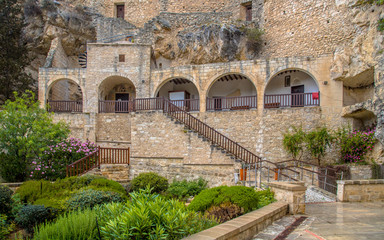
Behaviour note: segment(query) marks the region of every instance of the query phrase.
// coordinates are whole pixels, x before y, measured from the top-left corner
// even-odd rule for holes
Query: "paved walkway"
[[[367,239],[371,240],[384,240],[384,203],[327,203],[307,204],[306,211],[308,218],[285,239],[291,240],[295,239],[300,240],[338,240],[342,239],[355,240],[363,240]],[[255,239],[274,239],[282,230],[282,225],[284,229],[299,216],[288,216],[280,220],[280,224],[277,222],[255,237]]]

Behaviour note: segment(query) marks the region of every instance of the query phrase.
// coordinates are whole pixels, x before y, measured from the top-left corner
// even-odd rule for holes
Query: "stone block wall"
[[[93,114],[79,113],[55,113],[54,118],[53,118],[55,123],[56,122],[62,121],[68,124],[71,131],[69,137],[79,138],[80,139],[84,141],[87,140],[94,142],[96,142],[95,121],[95,115]]]
[[[372,178],[372,169],[371,165],[358,165],[356,166],[350,166],[350,180],[367,180]]]
[[[97,123],[96,127],[97,131],[97,137],[96,135],[97,142],[113,142],[130,144],[131,140],[131,119],[129,114],[102,113],[97,115]]]
[[[292,214],[305,214],[305,197],[306,187],[302,184],[294,184],[286,182],[272,182],[274,183],[269,183],[269,187],[270,187],[272,192],[274,192],[275,196],[274,196],[276,200],[284,202],[288,204],[289,206],[289,213]]]
[[[383,178],[378,180],[341,180],[337,181],[338,186],[337,195],[337,200],[343,202],[359,202],[380,201],[384,201],[384,182]]]

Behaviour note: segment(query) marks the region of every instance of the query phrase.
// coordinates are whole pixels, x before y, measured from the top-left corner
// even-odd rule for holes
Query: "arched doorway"
[[[265,91],[264,100],[264,108],[296,107],[313,106],[320,106],[320,95],[319,88],[316,81],[312,76],[305,72],[301,70],[295,69],[288,69],[281,71],[277,74],[271,79],[266,87]]]
[[[209,90],[207,96],[207,104],[206,102],[207,111],[235,110],[239,110],[257,108],[257,92],[255,87],[251,80],[247,77],[241,74],[227,74],[220,77],[214,81]]]
[[[133,105],[132,101],[136,96],[136,89],[133,83],[127,78],[119,76],[112,76],[105,79],[99,86],[99,113],[125,113],[129,112],[133,110]]]
[[[77,83],[69,79],[60,79],[51,84],[48,91],[47,103],[48,105],[47,107],[48,111],[57,112],[83,112],[83,96],[81,88]]]
[[[177,106],[187,111],[199,111],[199,92],[197,88],[193,82],[185,78],[179,77],[181,78],[172,78],[165,81],[159,88],[156,94],[156,97],[163,97],[168,99]]]

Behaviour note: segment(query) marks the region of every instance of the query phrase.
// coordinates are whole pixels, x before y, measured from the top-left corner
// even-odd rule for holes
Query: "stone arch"
[[[167,79],[162,82],[159,86],[155,93],[155,97],[164,97],[169,99],[177,106],[182,108],[187,111],[198,111],[200,108],[200,93],[197,87],[194,82],[184,77],[179,77],[175,76]]]
[[[173,76],[166,79],[158,86],[155,92],[154,97],[167,97],[165,96],[164,95],[164,91],[161,95],[161,90],[165,91],[164,88],[170,89],[172,87],[173,89],[171,90],[176,91],[182,91],[183,89],[186,91],[190,90],[191,98],[193,94],[193,99],[200,99],[200,91],[199,89],[192,79],[192,78],[181,75],[176,75],[178,76]],[[190,84],[190,86],[186,86],[183,84]]]
[[[84,98],[84,92],[83,88],[77,80],[70,78],[58,78],[60,79],[55,79],[49,82],[48,87],[46,93],[46,99],[49,100],[57,100],[78,101],[82,101]]]
[[[209,97],[210,97],[210,93],[215,84],[219,83],[217,82],[220,81],[234,81],[239,80],[244,81],[248,81],[253,89],[251,95],[253,95],[257,96],[257,88],[254,81],[253,82],[252,78],[242,73],[234,72],[225,72],[227,73],[222,73],[214,78],[213,79],[209,84],[209,85],[206,90],[206,96]],[[247,92],[243,93],[246,94],[246,93]]]
[[[229,110],[244,109],[257,108],[257,89],[255,83],[247,76],[241,73],[227,73],[218,76],[212,81],[207,89],[206,94],[206,110]]]
[[[264,108],[289,107],[316,106],[320,105],[320,87],[318,82],[316,78],[309,72],[305,70],[298,68],[287,68],[279,70],[272,75],[266,83],[264,87]]]
[[[125,95],[130,99],[136,98],[136,87],[132,81],[127,77],[119,75],[112,75],[103,79],[100,83],[98,87],[98,99],[101,100],[117,100],[116,98],[119,94],[124,98],[126,98],[122,95]]]

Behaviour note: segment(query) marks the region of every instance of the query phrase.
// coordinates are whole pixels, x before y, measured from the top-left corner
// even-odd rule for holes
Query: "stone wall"
[[[238,217],[224,223],[200,232],[192,235],[184,239],[189,240],[201,239],[208,240],[247,240],[252,239],[258,233],[265,229],[275,221],[281,218],[287,214],[287,204],[283,202],[276,202],[266,206],[262,208]]]
[[[96,141],[95,128],[95,118],[94,114],[78,113],[54,113],[54,122],[64,121],[63,122],[67,123],[71,131],[69,137],[79,138],[80,139],[84,141],[87,140],[94,142]]]
[[[304,183],[299,183],[295,184],[286,182],[272,182],[274,183],[269,183],[269,187],[270,187],[272,192],[274,192],[274,196],[276,200],[284,202],[288,204],[289,206],[289,213],[292,214],[305,214],[305,193],[307,188],[304,185]]]
[[[103,113],[105,114],[97,114],[97,127],[96,125],[97,132],[97,137],[96,135],[97,142],[111,142],[124,143],[129,144],[131,141],[131,119],[129,114]]]
[[[344,180],[346,181],[341,180],[337,181],[338,186],[337,195],[337,200],[343,202],[357,202],[380,201],[384,201],[384,179],[378,180]]]
[[[350,8],[343,1],[327,0],[319,1],[315,0],[299,1],[289,1],[273,0],[271,1],[264,1],[264,25],[265,33],[264,40],[266,43],[263,50],[263,55],[272,57],[295,56],[316,56],[327,53],[332,53],[337,46],[344,44],[352,38],[355,33],[355,27],[346,20],[350,18]]]
[[[371,165],[360,165],[362,166],[357,165],[355,166],[350,166],[350,180],[367,180],[372,178],[372,169]]]

